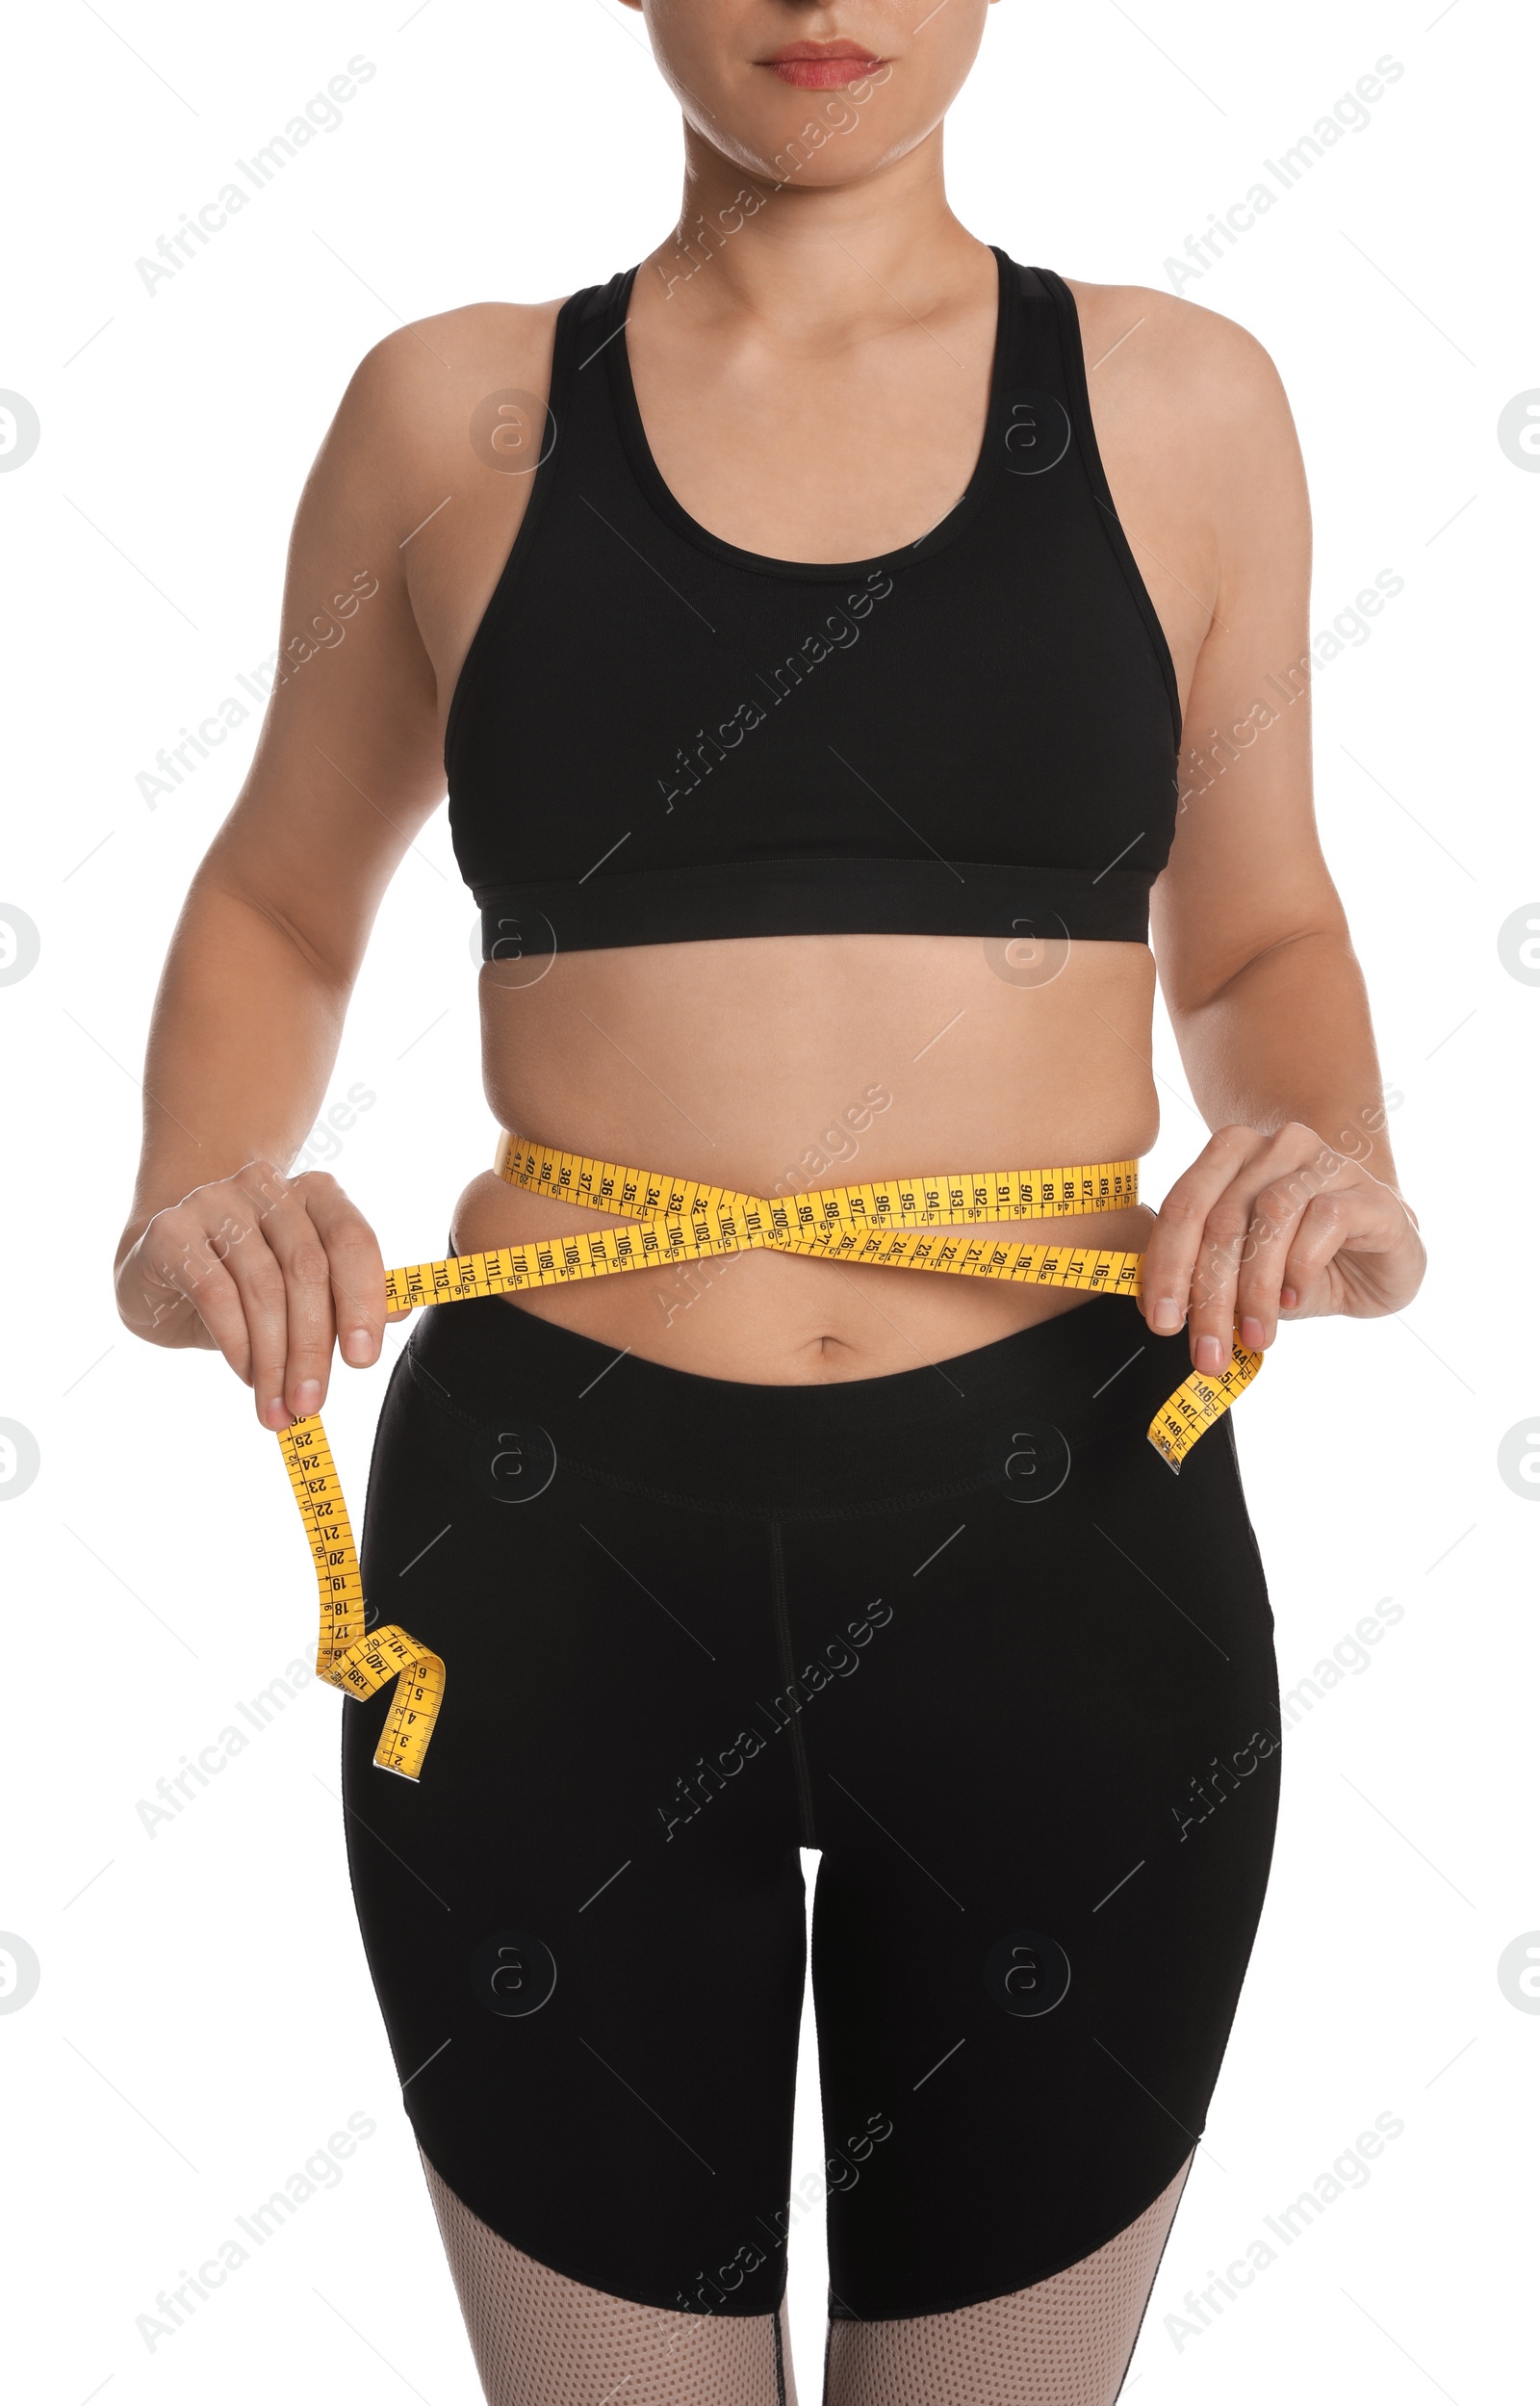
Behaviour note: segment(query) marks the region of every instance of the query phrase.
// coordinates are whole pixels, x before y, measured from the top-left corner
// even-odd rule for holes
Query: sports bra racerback
[[[1175,825],[1180,712],[1174,670],[1161,626],[1114,507],[1093,435],[1075,302],[1058,274],[1016,265],[998,249],[999,314],[987,423],[976,467],[959,503],[918,542],[854,564],[798,563],[745,552],[701,528],[663,484],[639,417],[623,327],[636,270],[570,297],[557,317],[546,438],[526,514],[460,674],[445,736],[451,832],[458,865],[482,912],[484,957],[780,934],[886,933],[1145,942],[1149,887],[1167,861]]]

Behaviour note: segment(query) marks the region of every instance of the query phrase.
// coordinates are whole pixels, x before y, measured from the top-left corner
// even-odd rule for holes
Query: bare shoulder
[[[1087,371],[1094,404],[1115,392],[1182,420],[1208,438],[1246,436],[1275,442],[1281,429],[1292,431],[1292,416],[1278,369],[1263,344],[1242,324],[1195,302],[1154,288],[1070,281],[1082,327]]]
[[[479,433],[478,411],[488,418],[487,433],[501,430],[501,440],[538,439],[539,427],[520,422],[541,417],[549,389],[556,320],[561,300],[531,303],[493,302],[472,304],[422,319],[392,332],[363,357],[344,392],[316,470],[361,491],[371,487],[394,520],[419,510],[425,491],[462,467]]]
[[[382,340],[363,360],[353,381],[360,391],[386,403],[401,400],[414,406],[429,392],[449,390],[502,373],[513,382],[547,381],[555,324],[562,302],[558,299],[534,303],[490,302],[471,304],[407,323]]]

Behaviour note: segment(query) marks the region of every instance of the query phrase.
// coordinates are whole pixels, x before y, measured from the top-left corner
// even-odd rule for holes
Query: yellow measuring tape
[[[1142,1255],[1119,1250],[937,1234],[984,1225],[1102,1214],[1138,1203],[1138,1163],[1132,1160],[1023,1172],[957,1173],[872,1181],[787,1198],[764,1198],[545,1148],[502,1135],[496,1173],[523,1190],[603,1211],[628,1223],[613,1230],[600,1229],[390,1270],[385,1283],[391,1310],[488,1297],[757,1250],[770,1250],[861,1266],[905,1268],[1139,1298]],[[278,1437],[311,1546],[321,1607],[317,1677],[360,1699],[398,1680],[375,1765],[417,1780],[444,1695],[444,1662],[395,1623],[367,1634],[361,1574],[341,1487],[320,1416],[311,1414]],[[1149,1423],[1148,1439],[1172,1470],[1258,1373],[1264,1357],[1236,1343],[1224,1372],[1190,1375]]]

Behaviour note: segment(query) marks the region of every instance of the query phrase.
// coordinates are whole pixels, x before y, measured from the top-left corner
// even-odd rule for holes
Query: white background
[[[153,1838],[135,1806],[314,1641],[312,1582],[275,1447],[216,1358],[154,1354],[120,1332],[108,1276],[138,1145],[138,1074],[155,980],[184,887],[249,761],[256,715],[152,810],[135,781],[274,648],[282,554],[298,487],[352,365],[392,324],[473,299],[557,295],[631,263],[673,222],[679,137],[636,19],[608,2],[289,0],[251,10],[60,0],[10,24],[8,315],[0,379],[38,412],[37,454],[0,479],[7,544],[8,841],[0,894],[41,931],[38,967],[0,990],[10,1146],[1,1414],[37,1437],[40,1474],[7,1490],[1,1925],[37,1952],[40,1987],[0,2022],[9,2135],[0,2196],[15,2304],[3,2345],[13,2394],[40,2405],[376,2396],[470,2406],[479,2395],[368,1979],[347,1891],[334,1792],[339,1698],[313,1687]],[[1170,286],[1166,264],[1386,54],[1405,74],[1186,293],[1252,328],[1279,363],[1299,422],[1317,509],[1316,628],[1389,569],[1405,588],[1316,683],[1321,817],[1374,998],[1402,1183],[1421,1210],[1433,1268],[1398,1321],[1288,1331],[1237,1417],[1289,1688],[1388,1594],[1403,1616],[1294,1728],[1271,1896],[1210,2125],[1132,2370],[1138,2401],[1508,2400],[1532,2387],[1536,2015],[1499,1988],[1499,1955],[1540,1921],[1534,1854],[1532,1500],[1499,1476],[1500,1440],[1540,1413],[1530,1260],[1536,987],[1502,966],[1497,931],[1535,897],[1532,575],[1521,582],[1540,484],[1499,447],[1499,412],[1540,379],[1531,316],[1533,27],[1476,0],[1241,10],[1210,0],[1002,0],[948,137],[954,204],[981,236],[1081,277]],[[335,1164],[398,1260],[439,1250],[449,1199],[492,1142],[478,1083],[472,918],[440,817],[398,874],[347,1024],[333,1087],[373,1093]],[[378,2125],[346,2170],[172,2336],[147,2349],[135,2322],[353,2113]],[[377,66],[342,116],[152,296],[135,264],[357,55]],[[1182,2305],[1384,2112],[1405,2124],[1379,2160],[1204,2328]],[[804,2400],[817,2398],[822,2299],[816,2214],[795,2235],[791,2283]],[[384,1374],[342,1380],[327,1422],[357,1501]],[[1145,1188],[1156,1200],[1202,1137],[1164,1026],[1165,1129]],[[797,2177],[819,2161],[808,2045]]]

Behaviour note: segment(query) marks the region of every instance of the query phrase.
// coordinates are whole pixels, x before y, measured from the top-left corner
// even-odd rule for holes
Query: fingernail
[[[1249,1351],[1261,1351],[1264,1346],[1264,1331],[1262,1322],[1255,1315],[1246,1315],[1242,1318],[1240,1329],[1241,1343]]]
[[[263,1426],[274,1432],[280,1431],[288,1426],[291,1416],[281,1395],[265,1399],[259,1407],[259,1417]]]
[[[1282,1307],[1292,1309],[1296,1306],[1298,1300],[1297,1291],[1287,1285],[1281,1289],[1280,1300]]]
[[[297,1383],[295,1391],[295,1409],[297,1416],[306,1417],[319,1410],[321,1395],[320,1381],[308,1379]]]
[[[340,1343],[344,1358],[351,1366],[366,1366],[373,1359],[374,1342],[370,1331],[359,1327],[346,1332]]]
[[[1156,1303],[1153,1325],[1158,1333],[1173,1333],[1180,1328],[1182,1317],[1180,1306],[1175,1299],[1162,1296]]]
[[[1197,1338],[1194,1352],[1195,1367],[1201,1371],[1217,1373],[1223,1365],[1224,1356],[1220,1341],[1213,1335],[1204,1335]]]

